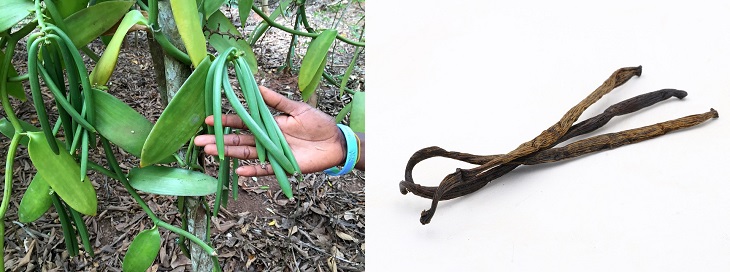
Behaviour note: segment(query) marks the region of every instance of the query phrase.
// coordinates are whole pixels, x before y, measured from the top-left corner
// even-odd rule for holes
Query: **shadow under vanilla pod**
[[[712,118],[719,118],[718,112],[712,108],[707,112],[688,116],[651,125],[619,132],[599,135],[573,142],[561,147],[553,148],[558,144],[580,135],[592,132],[609,122],[613,117],[631,113],[650,106],[672,97],[683,99],[688,92],[672,89],[664,89],[636,96],[613,105],[600,114],[574,125],[581,113],[607,93],[626,82],[634,76],[641,76],[642,66],[617,69],[606,81],[587,97],[568,111],[558,122],[533,139],[522,144],[514,150],[506,154],[492,155],[479,155],[445,150],[437,146],[427,147],[415,152],[408,161],[405,171],[405,180],[400,182],[400,192],[405,195],[409,192],[421,197],[432,199],[431,207],[421,213],[420,222],[427,225],[434,215],[439,201],[453,199],[473,193],[492,181],[522,165],[533,165],[554,162],[577,157],[599,151],[612,149],[622,146],[658,137],[673,131],[698,125]],[[479,165],[470,169],[458,169],[445,177],[437,187],[419,185],[413,181],[412,170],[419,162],[434,157],[443,157]]]

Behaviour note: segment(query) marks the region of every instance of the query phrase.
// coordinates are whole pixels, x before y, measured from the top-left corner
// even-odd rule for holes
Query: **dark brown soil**
[[[240,179],[239,199],[230,201],[217,217],[212,219],[211,243],[216,248],[224,271],[365,271],[365,225],[364,196],[365,172],[357,171],[341,177],[332,177],[319,173],[304,175],[304,181],[295,187],[297,201],[289,202],[281,196],[276,180],[270,177]],[[121,271],[121,264],[128,246],[138,232],[151,227],[151,222],[119,182],[90,171],[89,175],[96,189],[99,202],[99,215],[85,218],[94,251],[94,258],[83,252],[80,256],[70,258],[66,251],[56,211],[52,208],[37,221],[26,224],[17,223],[17,206],[35,171],[25,149],[21,147],[17,153],[14,167],[13,192],[5,220],[6,230],[4,252],[7,271]],[[123,100],[151,120],[156,120],[163,109],[160,103],[144,31],[128,35],[120,55],[120,60],[112,78],[109,92]],[[259,83],[299,100],[295,74],[276,71],[284,64],[291,36],[283,31],[271,30],[254,46],[260,69],[257,79]],[[163,244],[158,257],[149,271],[191,271],[190,260],[184,256],[176,243],[177,235],[161,228]],[[162,220],[180,226],[180,215],[173,197],[141,194],[145,201]],[[337,88],[324,82],[320,86],[318,109],[334,116],[351,99],[347,95],[339,97]],[[332,27],[332,21],[327,21],[327,16],[334,17],[332,6],[340,2],[330,1],[317,1],[307,8],[311,25],[322,28]],[[334,75],[343,74],[353,55],[354,47],[337,42],[328,71]],[[357,39],[351,35],[348,26],[355,25],[364,13],[364,4],[353,3],[337,27],[341,34]],[[12,104],[19,118],[37,125],[37,119],[31,102],[13,100]],[[364,50],[358,59],[358,64],[348,85],[352,89],[364,91]],[[13,63],[19,73],[26,73],[25,42],[20,42]],[[117,156],[124,172],[139,164],[138,159],[118,149]],[[0,157],[6,158],[9,138],[0,135]],[[89,157],[96,162],[105,165],[100,145]],[[260,19],[252,15],[244,26],[244,33],[249,33]],[[236,8],[224,9],[240,26]],[[294,61],[297,68],[305,51],[298,48]],[[90,47],[99,54],[103,49],[103,45],[96,40]],[[217,171],[214,163],[207,166],[208,174],[215,176]],[[56,112],[48,95],[46,103],[52,115]],[[291,18],[280,18],[278,22],[291,26]],[[299,40],[300,45],[309,42],[308,37]],[[212,206],[213,198],[209,196],[207,200]],[[267,190],[261,189],[263,185],[270,186]]]

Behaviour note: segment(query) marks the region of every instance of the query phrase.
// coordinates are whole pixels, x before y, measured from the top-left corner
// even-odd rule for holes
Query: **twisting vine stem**
[[[5,57],[0,68],[0,101],[8,119],[16,131],[23,132],[22,128],[15,114],[10,105],[8,92],[7,87],[7,78],[8,72],[10,68],[12,58],[12,54],[18,41],[11,39],[8,40],[8,44],[5,51],[6,52]]]
[[[0,222],[0,238],[0,249],[4,249],[4,239],[5,229],[4,220],[6,212],[7,211],[12,191],[12,186],[13,166],[15,158],[15,153],[21,137],[20,133],[16,132],[13,136],[8,151],[6,162],[5,171],[4,188],[3,193],[2,204],[0,204],[0,219],[2,219],[2,222]],[[0,267],[5,271],[4,262],[4,256],[0,256]]]
[[[264,19],[269,25],[291,34],[309,37],[315,38],[320,34],[305,32],[288,28],[282,25],[277,23],[270,18],[259,9],[253,5],[251,9]],[[338,34],[336,38],[348,44],[356,46],[365,47],[365,42],[359,42],[348,39]]]
[[[100,137],[107,159],[115,174],[115,179],[120,181],[128,192],[135,200],[152,221],[156,225],[169,230],[190,240],[198,245],[205,250],[207,254],[213,257],[214,260],[217,264],[217,253],[213,248],[197,237],[186,231],[172,225],[158,218],[146,204],[144,201],[129,183],[126,177],[122,171],[114,155],[108,140],[102,137]]]
[[[295,54],[295,50],[297,42],[297,35],[292,35],[289,50],[287,54],[286,61],[284,67],[288,67],[290,68],[294,67],[293,64],[293,55]],[[296,16],[294,24],[294,29],[297,30],[299,29],[299,25],[303,16],[302,15],[303,9],[300,8],[297,13]],[[300,6],[301,7],[304,5]]]

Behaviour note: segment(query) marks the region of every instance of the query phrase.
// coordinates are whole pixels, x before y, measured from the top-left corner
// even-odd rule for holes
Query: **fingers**
[[[251,160],[259,158],[255,146],[255,141],[252,135],[241,135],[229,134],[224,136],[224,155],[228,157],[232,157],[244,160]],[[272,175],[274,174],[273,170],[270,165],[267,164],[264,169],[259,165],[246,165],[239,167],[236,171],[239,175],[248,177]],[[215,143],[215,135],[199,135],[194,140],[194,144],[197,146],[202,146],[205,153],[214,156],[219,155]]]
[[[253,135],[243,135],[229,134],[224,136],[224,156],[233,157],[246,160],[257,159],[258,154],[255,147],[255,141]],[[311,109],[310,106],[304,103],[291,100],[276,92],[262,86],[258,86],[265,103],[269,106],[288,115],[296,116]],[[263,169],[260,165],[244,165],[236,169],[236,173],[242,176],[249,177],[275,175],[271,166],[267,164]],[[214,135],[199,135],[194,140],[194,145],[203,147],[204,152],[210,155],[218,155],[215,137]],[[223,126],[232,128],[245,129],[246,127],[239,116],[228,114],[221,116],[221,122]],[[206,116],[205,123],[210,126],[214,125],[214,116]]]
[[[242,120],[237,115],[225,114],[221,116],[222,125],[225,127],[228,127],[240,129],[244,129],[246,127],[245,126]],[[207,125],[212,126],[214,125],[214,119],[212,115],[206,117],[205,122]]]
[[[289,115],[295,116],[302,112],[307,110],[310,106],[304,103],[294,101],[287,98],[282,95],[263,86],[259,86],[260,91],[263,99],[266,104],[276,109],[277,110]]]
[[[250,160],[257,159],[257,154],[255,146],[230,146],[226,145],[224,150],[225,154],[224,155],[228,157],[233,157],[245,160]],[[274,175],[273,169],[270,164],[266,164],[263,168],[258,164],[256,165],[244,165],[236,169],[236,173],[241,176],[248,177],[252,177]],[[210,155],[218,155],[216,145],[214,144],[208,144],[204,146],[204,152]]]
[[[310,106],[304,103],[291,100],[278,93],[263,86],[259,86],[260,91],[263,99],[267,105],[272,107],[279,111],[289,115],[296,116],[300,113],[308,110]],[[226,114],[221,116],[222,126],[241,129],[247,128],[238,115]],[[214,119],[212,115],[205,118],[205,123],[210,126],[214,126]]]
[[[245,135],[229,134],[224,136],[224,154],[225,156],[248,160],[257,158],[257,154],[255,146],[255,141],[252,135]],[[197,146],[202,146],[204,152],[210,155],[218,155],[215,138],[215,135],[199,135],[194,140],[194,144]]]
[[[260,166],[262,165],[248,165],[240,166],[240,167],[236,169],[236,173],[241,176],[250,177],[273,175],[274,175],[273,169],[272,168],[270,164],[266,164],[264,169]]]
[[[254,137],[252,135],[242,134],[225,134],[224,137],[224,145],[229,146],[253,146],[255,143]],[[195,137],[194,142],[195,146],[204,146],[212,144],[215,145],[215,135],[207,134],[205,135],[200,135]]]
[[[226,145],[224,148],[224,156],[236,158],[246,160],[256,159],[258,155],[255,146],[230,146]],[[215,144],[204,145],[204,152],[210,155],[216,156],[218,153],[217,148]]]

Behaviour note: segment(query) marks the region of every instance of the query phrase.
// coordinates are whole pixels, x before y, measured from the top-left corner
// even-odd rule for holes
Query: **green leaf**
[[[34,2],[29,0],[2,0],[0,3],[0,32],[4,32],[6,30],[10,28],[30,14],[33,9],[34,11]]]
[[[206,27],[216,33],[207,32],[207,38],[210,43],[219,53],[223,52],[229,48],[234,47],[239,50],[244,52],[244,58],[254,74],[258,72],[257,65],[257,60],[251,47],[238,30],[222,12],[216,10],[210,17],[206,23]],[[226,36],[219,33],[228,33]]]
[[[93,95],[96,115],[95,127],[99,133],[110,141],[124,150],[137,157],[141,157],[142,149],[144,143],[153,127],[153,124],[138,112],[122,101],[110,94],[99,90],[95,90]],[[160,163],[168,163],[176,161],[173,156],[169,156]]]
[[[74,13],[79,11],[84,8],[86,8],[89,1],[87,0],[53,0],[60,14],[64,18],[66,18]]]
[[[107,45],[111,42],[112,36],[106,35],[102,36],[100,36],[100,39],[105,46],[109,46]]]
[[[12,138],[15,132],[15,130],[10,121],[6,118],[2,118],[0,121],[0,132],[8,138]],[[19,120],[20,124],[24,131],[35,132],[40,131],[40,128],[34,126],[29,123]],[[27,146],[29,139],[27,136],[21,136],[20,145]]]
[[[9,95],[10,95],[19,99],[24,102],[28,100],[25,94],[23,86],[21,82],[8,82],[6,85],[7,90]],[[8,77],[12,77],[19,76],[17,72],[14,68],[12,64],[9,66],[9,70],[7,74]],[[0,60],[4,59],[5,55],[1,50],[0,53]]]
[[[93,2],[96,2],[91,5],[94,5],[99,4],[105,2],[116,1],[120,1],[135,2],[135,0],[97,0]],[[145,1],[143,2],[147,2],[149,1]],[[91,2],[90,0],[89,2]]]
[[[134,2],[124,1],[108,1],[85,8],[73,14],[64,20],[66,33],[71,39],[76,47],[79,48],[88,44],[97,37],[105,32],[115,25],[127,12]]]
[[[298,82],[299,89],[302,90],[304,99],[306,101],[316,87],[312,88],[310,86],[313,81],[319,82],[321,75],[320,70],[323,70],[323,66],[326,61],[326,58],[328,51],[335,39],[337,34],[336,30],[328,29],[321,33],[311,42],[303,59],[302,60]],[[313,90],[305,95],[304,90],[308,87]]]
[[[304,101],[308,101],[311,96],[315,91],[320,82],[324,69],[326,65],[326,61],[323,61],[320,66],[315,72],[315,76],[316,80],[312,80],[309,84],[302,89],[300,88],[302,95],[302,97]],[[301,79],[301,74],[300,76],[300,81]]]
[[[114,35],[103,54],[90,74],[90,81],[92,85],[106,85],[116,65],[121,45],[129,29],[136,24],[148,25],[148,23],[146,18],[137,10],[132,10],[126,14],[121,22],[118,26],[117,30]]]
[[[350,117],[350,127],[353,131],[358,132],[365,133],[365,92],[356,92],[353,96],[352,102],[353,106],[352,107],[352,111]]]
[[[239,0],[238,6],[241,25],[244,26],[250,13],[251,13],[254,0]]]
[[[26,223],[34,221],[41,217],[50,207],[52,203],[51,189],[47,182],[38,174],[36,174],[23,195],[18,210],[18,217],[20,222]]]
[[[202,11],[206,18],[209,18],[214,12],[218,11],[225,0],[205,0],[202,7]]]
[[[339,94],[341,98],[344,93],[348,82],[356,64],[360,53],[363,47],[357,47],[349,65],[348,66],[345,73],[342,77],[340,84],[340,85]]]
[[[124,272],[133,272],[144,271],[151,266],[158,254],[161,246],[161,238],[157,227],[156,226],[151,229],[141,231],[134,239],[130,245],[123,260],[123,263],[122,267]]]
[[[205,38],[203,34],[197,7],[194,1],[186,0],[171,0],[170,2],[175,22],[188,54],[194,66],[196,66],[207,57],[207,47]]]
[[[30,139],[28,146],[28,152],[33,163],[41,176],[60,197],[71,207],[79,212],[89,215],[96,215],[97,211],[97,200],[95,190],[87,176],[83,182],[79,181],[80,173],[80,168],[72,156],[65,152],[61,152],[57,155],[52,151],[45,137],[43,132],[28,132],[27,134]]]
[[[195,171],[179,168],[159,166],[149,166],[144,168],[134,168],[130,170],[128,178],[131,186],[136,189],[144,192],[163,195],[182,196],[201,196],[216,193],[218,180],[205,174]]]
[[[205,117],[204,93],[206,76],[211,63],[210,58],[205,58],[184,83],[165,109],[158,120],[153,127],[142,148],[140,166],[144,167],[158,162],[169,156],[175,152],[186,143],[197,133],[199,127],[203,124]]]
[[[351,112],[352,106],[352,102],[346,104],[340,112],[339,111],[335,118],[335,123],[339,123],[342,122],[347,114]]]

